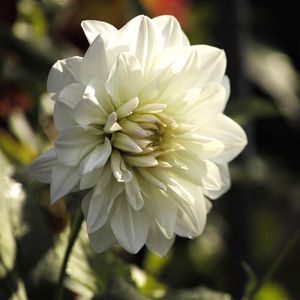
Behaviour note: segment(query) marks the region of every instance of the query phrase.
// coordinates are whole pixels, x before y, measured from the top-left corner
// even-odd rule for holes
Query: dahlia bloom
[[[191,238],[198,236],[203,230],[210,205],[209,199],[216,199],[231,186],[227,163],[240,153],[246,144],[246,136],[241,127],[222,113],[229,95],[229,81],[224,75],[226,64],[225,51],[206,45],[190,45],[177,20],[170,16],[161,16],[151,19],[145,16],[137,16],[119,30],[107,23],[98,21],[83,21],[82,26],[90,45],[84,57],[73,57],[56,62],[49,73],[48,90],[55,102],[54,113],[54,122],[58,135],[53,148],[41,155],[27,169],[37,180],[51,184],[51,199],[52,203],[68,193],[85,189],[86,193],[82,201],[82,207],[91,244],[97,252],[102,252],[117,243],[131,253],[137,253],[144,244],[157,255],[164,255],[172,244],[176,235]]]

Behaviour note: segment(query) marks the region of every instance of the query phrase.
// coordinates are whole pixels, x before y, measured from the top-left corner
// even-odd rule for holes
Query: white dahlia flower
[[[229,81],[225,76],[226,58],[223,50],[205,45],[190,45],[177,20],[170,16],[162,16],[151,19],[145,16],[137,16],[119,30],[107,23],[98,21],[83,21],[82,26],[90,45],[84,57],[73,57],[56,62],[49,73],[48,90],[55,102],[54,121],[58,134],[54,147],[36,159],[29,167],[29,172],[38,180],[51,184],[51,198],[52,204],[67,193],[86,189],[86,194],[82,201],[82,208],[86,221],[88,236],[96,252],[102,252],[117,243],[133,254],[138,252],[144,244],[157,255],[164,255],[172,244],[176,235],[191,238],[198,236],[203,230],[210,205],[209,199],[216,199],[230,187],[230,178],[227,164],[242,151],[247,141],[245,134],[241,127],[222,113],[229,95]]]

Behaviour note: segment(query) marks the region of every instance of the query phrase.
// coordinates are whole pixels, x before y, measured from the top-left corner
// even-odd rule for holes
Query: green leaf
[[[290,58],[284,53],[261,43],[253,43],[248,49],[246,56],[246,72],[248,77],[266,93],[271,96],[282,115],[288,119],[293,121],[298,119],[300,115],[300,109],[298,93],[299,93],[299,75]]]
[[[90,299],[96,295],[102,295],[107,291],[112,281],[121,278],[131,282],[129,266],[124,263],[111,252],[107,252],[100,254],[95,253],[91,247],[86,232],[85,224],[84,224],[74,245],[67,268],[67,276],[65,283],[66,288],[79,295],[80,295],[81,299]],[[58,244],[55,251],[57,256],[55,260],[61,262],[66,244],[68,232],[65,232],[61,240]]]
[[[0,129],[0,148],[1,150],[2,148],[6,155],[15,160],[24,164],[27,164],[32,161],[35,156],[35,152],[32,149],[25,145],[19,142],[5,131]]]
[[[21,225],[19,224],[20,216],[24,198],[24,193],[20,184],[11,179],[13,169],[1,152],[0,153],[0,229],[1,227],[0,236],[0,299],[25,300],[27,299],[23,282],[20,278],[16,261],[16,255],[17,251],[16,242],[14,236],[19,234],[21,230]]]
[[[255,96],[251,96],[247,97],[243,97],[242,101],[238,101],[233,105],[229,103],[228,107],[226,109],[226,113],[232,117],[236,121],[240,124],[244,125],[251,121],[251,120],[279,115],[278,109],[271,103],[270,103],[269,99],[264,98]]]
[[[148,273],[154,275],[159,275],[167,264],[171,261],[173,255],[172,248],[165,256],[161,257],[157,255],[156,255],[150,251],[147,251],[145,257],[143,264],[143,269]]]
[[[257,278],[253,270],[250,266],[250,265],[245,262],[242,262],[242,266],[245,271],[247,275],[247,280],[248,278],[245,288],[245,292],[243,298],[244,299],[248,299],[248,296],[255,286],[257,282]]]
[[[150,298],[144,296],[139,294],[139,292],[130,284],[125,280],[121,278],[116,278],[111,281],[110,286],[106,293],[100,298],[97,299],[102,300],[150,300]]]
[[[287,291],[279,284],[273,282],[269,282],[268,284],[267,282],[257,294],[254,299],[257,300],[263,300],[267,299],[278,300],[290,300],[291,298]]]
[[[153,276],[152,276],[143,270],[132,264],[131,269],[131,275],[132,279],[135,283],[138,289],[143,295],[151,297],[160,298],[166,294],[167,286],[164,284],[160,282]]]

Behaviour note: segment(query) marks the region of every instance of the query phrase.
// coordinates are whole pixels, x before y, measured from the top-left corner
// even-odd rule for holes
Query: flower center
[[[120,129],[113,133],[111,138],[112,144],[114,147],[123,152],[127,152],[127,154],[149,154],[155,151],[161,150],[162,147],[165,141],[165,133],[167,129],[168,125],[164,124],[157,116],[153,116],[153,120],[151,120],[150,116],[147,116],[148,122],[143,121],[144,116],[139,116],[131,115],[133,116],[122,120],[119,123]]]
[[[149,136],[147,138],[149,139],[150,143],[149,142],[149,147],[155,147],[155,148],[159,147],[162,143],[164,139],[164,135],[165,127],[164,125],[160,123],[158,123],[154,124],[155,128],[148,129],[149,132]]]

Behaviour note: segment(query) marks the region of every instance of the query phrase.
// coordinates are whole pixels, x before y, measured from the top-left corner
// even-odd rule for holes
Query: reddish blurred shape
[[[168,15],[172,15],[176,17],[183,27],[187,26],[188,20],[187,16],[189,4],[189,0],[140,0],[142,4],[147,11],[151,16]]]
[[[62,233],[67,226],[69,222],[69,218],[68,215],[64,201],[58,201],[55,205],[48,207],[43,208],[43,212],[45,217],[45,219],[49,227],[50,232],[54,235],[56,235]]]
[[[8,116],[12,111],[16,109],[20,109],[25,111],[30,109],[32,107],[32,103],[30,98],[26,92],[20,88],[17,84],[13,82],[7,81],[8,82],[4,82],[1,84],[0,93],[0,118],[4,118]]]

